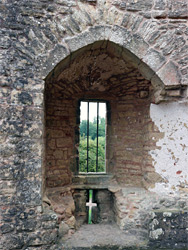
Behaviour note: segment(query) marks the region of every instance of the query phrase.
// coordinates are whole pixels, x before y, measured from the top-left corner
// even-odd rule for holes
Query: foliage
[[[93,139],[91,140],[95,140],[95,139],[97,135],[97,118],[94,118],[93,122],[90,121],[89,124],[89,136]],[[105,137],[105,118],[103,118],[99,117],[99,121],[98,136],[101,137]],[[81,137],[86,136],[87,136],[87,120],[83,120],[80,125],[80,135]]]
[[[97,136],[97,120],[95,117],[94,121],[89,123],[89,140],[88,155],[89,153],[88,162],[88,172],[96,172],[96,166]],[[87,121],[83,120],[80,125],[80,134],[79,155],[79,171],[82,172],[87,172]],[[99,134],[98,141],[98,168],[97,172],[105,172],[105,118],[100,118],[99,121],[99,131],[98,136]]]

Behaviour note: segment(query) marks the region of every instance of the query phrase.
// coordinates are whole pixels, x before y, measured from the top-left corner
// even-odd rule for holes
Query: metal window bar
[[[98,139],[99,125],[99,102],[97,102],[97,138],[96,153],[96,172],[98,172],[98,146],[99,142]]]
[[[87,112],[87,172],[89,172],[89,103],[88,101]]]
[[[99,170],[99,114],[100,102],[97,101],[96,103],[97,105],[97,123],[96,140],[96,161],[95,172],[98,172]],[[92,172],[90,171],[89,162],[90,164],[89,157],[89,146],[90,148],[89,141],[89,137],[90,129],[89,124],[90,120],[89,116],[90,110],[90,101],[86,101],[87,105],[87,151],[86,168],[86,172]]]

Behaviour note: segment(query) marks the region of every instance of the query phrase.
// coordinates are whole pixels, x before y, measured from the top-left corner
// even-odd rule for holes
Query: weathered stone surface
[[[57,230],[55,229],[47,231],[38,231],[33,234],[31,234],[31,238],[29,240],[29,246],[37,246],[51,244],[55,243],[57,240]]]
[[[167,4],[166,0],[156,0],[155,3],[154,8],[158,10],[164,10],[166,8]]]
[[[95,39],[95,41],[99,41],[108,40],[110,32],[111,32],[112,27],[111,26],[107,26],[99,25],[98,26],[94,26],[89,28],[89,33],[90,31],[92,35]]]
[[[147,0],[143,2],[142,0],[135,1],[131,0],[128,0],[127,3],[127,10],[132,11],[138,11],[142,10],[147,11],[151,9],[152,5],[152,1]]]
[[[165,86],[177,86],[181,84],[180,81],[180,75],[178,71],[177,66],[171,62],[168,63],[161,68],[157,73],[157,74],[160,78],[165,84]]]
[[[178,129],[182,128],[182,135],[175,139],[176,151],[168,151],[161,156],[160,151],[167,145],[173,145],[172,135],[165,145],[159,145],[165,135],[156,128],[150,116],[150,102],[158,103],[162,101],[180,101],[184,104],[187,100],[188,71],[187,44],[188,29],[187,24],[187,0],[132,0],[102,1],[90,0],[18,1],[5,0],[1,3],[0,24],[0,45],[1,51],[0,62],[0,145],[0,249],[57,250],[58,231],[60,227],[61,235],[70,234],[80,222],[75,221],[74,209],[78,209],[79,197],[75,208],[71,189],[65,187],[75,180],[74,186],[80,181],[82,188],[96,187],[97,183],[102,187],[108,188],[108,181],[115,186],[114,191],[116,214],[119,225],[123,228],[142,227],[146,230],[150,219],[149,211],[156,209],[163,209],[164,213],[156,213],[155,219],[160,223],[151,230],[152,246],[159,248],[186,248],[186,214],[164,212],[176,208],[187,209],[186,198],[187,188],[185,169],[179,166],[187,151],[187,125],[179,123]],[[99,180],[78,178],[72,179],[72,174],[76,173],[77,145],[75,145],[75,129],[77,134],[79,125],[76,121],[77,101],[86,96],[90,98],[100,98],[111,102],[111,114],[108,135],[111,141],[107,145],[107,164],[114,177],[107,180],[103,176]],[[149,193],[145,194],[134,189],[120,193],[121,185],[160,189],[165,186],[171,190],[171,198],[164,196],[155,198]],[[166,179],[161,180],[155,172],[153,158],[148,152],[153,149],[157,151],[157,163],[163,159],[158,172]],[[42,209],[42,192],[48,186],[61,188],[57,193],[53,190],[50,199],[44,199],[44,205]],[[171,133],[176,136],[176,131],[171,127]],[[177,109],[178,118],[182,109]],[[178,184],[168,186],[177,180]],[[101,205],[105,217],[105,208]],[[174,165],[168,167],[172,160]],[[87,217],[86,211],[81,215]],[[170,161],[164,160],[171,156]],[[170,119],[169,126],[173,125]],[[175,196],[178,189],[179,193]]]
[[[172,18],[186,18],[187,16],[188,5],[186,1],[184,0],[180,1],[176,1],[170,0],[168,1],[169,11],[170,9],[169,13],[169,17]]]
[[[62,221],[59,226],[59,236],[62,237],[63,237],[68,234],[70,228],[69,227],[66,223]]]
[[[143,58],[144,57],[149,46],[148,45],[140,35],[136,34],[135,33],[131,39],[130,43],[127,48],[134,54],[139,58]],[[124,44],[125,48],[126,46],[126,41]]]
[[[49,56],[47,61],[43,64],[43,69],[41,70],[44,77],[46,77],[48,73],[48,72],[52,71],[53,68],[62,60],[67,56],[70,54],[70,53],[66,47],[62,45],[58,44],[57,44],[53,50],[51,52]]]
[[[5,237],[3,236],[1,239],[0,245],[1,249],[5,249],[9,250],[16,249],[21,249],[24,245],[24,241],[23,237],[20,237],[19,235],[11,234],[13,235],[9,235]]]
[[[187,240],[188,234],[185,229],[187,226],[187,213],[181,212],[183,211],[177,212],[172,211],[174,212],[169,211],[171,212],[155,212],[155,218],[151,221],[150,226],[150,235],[149,233],[150,241],[150,245],[151,247],[156,245],[155,241],[156,243],[157,241],[158,247],[166,248],[185,249],[186,249],[187,245]]]
[[[128,50],[133,54],[137,56],[140,58],[144,57],[148,48],[148,46],[146,42],[138,35],[137,34],[133,35],[132,36],[131,32],[123,28],[116,26],[115,26],[110,37],[110,41],[111,41],[118,44],[122,46]]]
[[[165,57],[161,55],[160,54],[158,51],[152,49],[150,50],[149,50],[145,56],[144,55],[143,62],[144,62],[155,72],[157,72],[162,66],[165,62]]]
[[[86,31],[86,32],[83,33],[77,37],[69,38],[68,38],[65,40],[71,52],[73,52],[81,48],[83,48],[83,47],[93,43],[95,40],[93,36],[92,37],[92,33]]]
[[[130,44],[132,34],[128,30],[118,26],[115,26],[112,31],[111,35],[110,36],[110,41],[111,41],[122,46],[124,44],[125,44],[125,48],[127,43],[129,46],[129,42]]]
[[[9,224],[3,224],[0,228],[0,229],[3,234],[6,233],[12,232],[14,230],[14,226]]]
[[[148,65],[144,63],[140,63],[138,67],[139,72],[143,75],[145,79],[150,80],[151,80],[151,79],[155,73],[154,72],[154,71],[147,66]]]

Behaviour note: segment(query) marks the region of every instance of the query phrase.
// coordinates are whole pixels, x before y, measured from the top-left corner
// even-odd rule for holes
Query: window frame
[[[77,104],[77,118],[78,130],[76,134],[77,155],[76,162],[76,175],[84,175],[84,176],[88,175],[92,176],[93,175],[107,175],[108,173],[108,166],[107,162],[108,154],[107,150],[108,140],[108,129],[110,122],[111,119],[110,114],[110,104],[108,100],[95,98],[82,98],[81,100],[80,98]],[[105,103],[106,105],[106,120],[105,139],[105,172],[80,172],[79,169],[79,152],[80,134],[80,120],[81,111],[80,106],[81,108],[81,102],[94,102]]]

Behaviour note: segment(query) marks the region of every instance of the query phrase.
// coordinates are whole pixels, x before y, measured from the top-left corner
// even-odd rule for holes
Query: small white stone
[[[37,212],[42,213],[42,206],[38,206],[37,208]]]
[[[172,215],[172,213],[170,212],[164,212],[163,215],[165,217],[171,217]]]
[[[162,229],[163,228],[159,228],[155,230],[150,232],[150,238],[154,239],[158,239],[158,237],[164,233]]]

